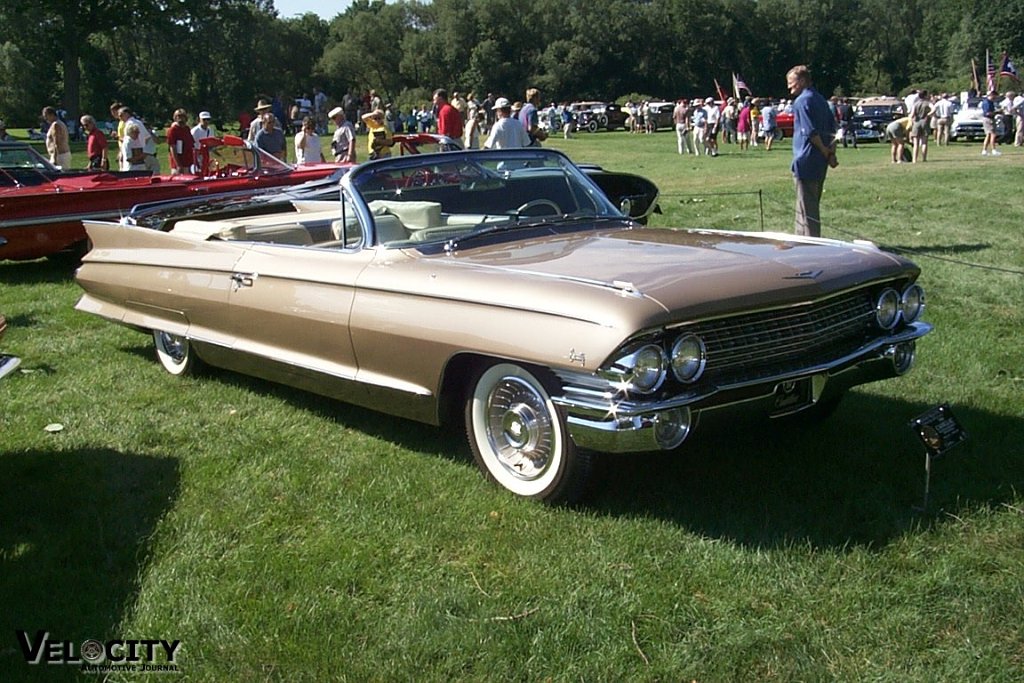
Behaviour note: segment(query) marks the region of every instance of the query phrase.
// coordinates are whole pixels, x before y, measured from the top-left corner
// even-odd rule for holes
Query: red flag
[[[728,97],[722,89],[716,78],[714,82],[720,101],[719,108],[721,110],[725,108]]]

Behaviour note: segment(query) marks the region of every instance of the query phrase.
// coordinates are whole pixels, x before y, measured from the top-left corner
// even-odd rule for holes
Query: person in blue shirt
[[[1000,156],[1001,154],[996,148],[996,134],[995,127],[996,101],[997,93],[991,90],[981,102],[982,121],[984,134],[982,156]]]
[[[795,233],[799,235],[817,237],[821,236],[820,202],[827,170],[838,165],[835,148],[836,121],[825,98],[813,88],[810,71],[806,65],[791,68],[786,76],[787,87],[794,98],[792,109],[794,115],[793,150],[792,170],[796,187]]]

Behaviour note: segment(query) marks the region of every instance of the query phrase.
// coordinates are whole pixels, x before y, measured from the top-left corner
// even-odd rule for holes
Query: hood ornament
[[[783,279],[806,279],[813,280],[818,278],[824,271],[820,269],[818,270],[806,271],[800,272],[790,276]]]

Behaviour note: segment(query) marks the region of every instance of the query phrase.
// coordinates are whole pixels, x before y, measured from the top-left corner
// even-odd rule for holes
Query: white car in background
[[[954,141],[959,140],[984,140],[983,119],[981,105],[984,98],[980,97],[968,97],[965,92],[961,97],[961,106],[954,115],[950,131],[950,139]],[[1005,118],[1001,113],[997,113],[994,122],[997,140],[1003,141],[1007,128]]]

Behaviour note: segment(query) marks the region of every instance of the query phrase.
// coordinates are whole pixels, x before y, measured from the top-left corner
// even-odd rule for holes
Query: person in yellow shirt
[[[391,147],[394,143],[392,133],[386,124],[383,112],[379,108],[363,114],[362,119],[368,130],[368,151],[370,160],[386,158],[391,156]]]

